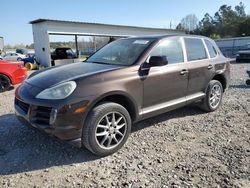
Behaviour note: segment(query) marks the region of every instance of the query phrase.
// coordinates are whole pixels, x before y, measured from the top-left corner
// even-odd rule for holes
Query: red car
[[[25,67],[23,62],[9,62],[4,60],[0,60],[0,92],[6,91],[7,90],[13,85],[20,83],[25,79],[27,75],[27,71]]]

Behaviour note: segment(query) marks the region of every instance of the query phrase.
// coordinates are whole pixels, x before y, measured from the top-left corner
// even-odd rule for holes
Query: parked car
[[[98,156],[104,156],[114,153],[123,146],[127,139],[131,130],[132,123],[196,102],[204,110],[208,112],[215,111],[221,104],[223,93],[228,85],[230,69],[230,64],[220,51],[213,40],[205,37],[185,35],[167,36],[137,37],[117,40],[108,44],[83,62],[54,67],[38,71],[30,75],[21,86],[17,88],[15,98],[15,108],[18,119],[70,143],[80,146],[84,146]]]
[[[24,66],[26,63],[30,63],[35,64],[36,62],[36,60],[35,55],[31,55],[28,57],[26,57],[21,60],[24,62]]]
[[[0,60],[13,61],[20,61],[27,56],[25,56],[25,55],[17,53],[7,53],[7,54],[3,56]]]
[[[55,60],[66,59],[73,59],[77,58],[77,56],[71,48],[56,48],[51,54],[51,60],[52,60],[51,62],[52,66],[55,66]]]
[[[236,62],[250,62],[250,50],[242,50],[241,52],[240,50],[236,56]]]
[[[52,60],[63,59],[73,59],[78,57],[76,55],[71,48],[56,48],[51,54],[51,58]]]
[[[7,90],[13,85],[23,82],[27,75],[27,71],[24,67],[24,66],[23,62],[11,62],[3,60],[0,60],[0,92],[6,91]]]
[[[23,55],[27,55],[28,54],[28,50],[25,48],[19,48],[21,49],[16,49],[16,53],[23,54]]]

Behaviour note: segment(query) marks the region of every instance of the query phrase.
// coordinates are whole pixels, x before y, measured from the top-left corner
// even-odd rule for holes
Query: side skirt
[[[205,93],[201,92],[177,99],[172,100],[164,103],[159,104],[149,107],[143,108],[139,114],[140,118],[141,116],[140,120],[155,116],[172,110],[179,108],[188,104],[202,99],[205,97]]]

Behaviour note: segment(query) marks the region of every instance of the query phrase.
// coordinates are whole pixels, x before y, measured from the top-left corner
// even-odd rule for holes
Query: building
[[[119,37],[140,36],[145,35],[168,34],[183,34],[183,31],[169,29],[157,28],[153,28],[130,26],[117,25],[94,23],[81,22],[65,21],[57,20],[42,19],[38,19],[30,22],[32,24],[34,44],[35,52],[37,61],[42,65],[46,67],[51,66],[51,60],[49,35],[70,35],[75,36],[76,46],[77,51],[77,36],[103,36],[110,37],[110,41],[115,37]]]
[[[218,46],[224,55],[224,56],[234,58],[238,52],[238,51],[243,50],[250,49],[250,37],[238,37],[234,38],[228,38],[220,39],[216,40],[216,42]]]

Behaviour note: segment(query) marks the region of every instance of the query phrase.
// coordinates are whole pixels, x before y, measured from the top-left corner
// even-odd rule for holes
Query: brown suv
[[[79,146],[83,145],[95,154],[101,156],[112,154],[124,145],[129,135],[132,123],[175,109],[197,101],[205,111],[215,111],[221,103],[223,93],[227,87],[229,78],[230,65],[212,40],[201,36],[177,35],[171,36],[163,36],[137,37],[117,40],[107,45],[94,54],[84,62],[55,67],[35,72],[16,90],[15,99],[15,108],[18,119],[59,138]]]

